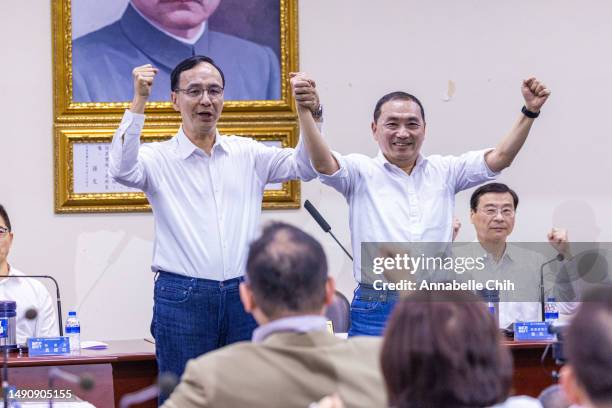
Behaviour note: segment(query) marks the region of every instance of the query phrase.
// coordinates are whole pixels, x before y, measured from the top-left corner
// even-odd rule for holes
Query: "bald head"
[[[290,315],[319,313],[325,304],[326,292],[326,283],[328,278],[326,257],[321,246],[313,237],[301,230],[288,224],[276,222],[267,226],[259,238],[251,244],[247,262],[246,279],[256,301],[263,313],[270,318],[277,318],[283,315]]]

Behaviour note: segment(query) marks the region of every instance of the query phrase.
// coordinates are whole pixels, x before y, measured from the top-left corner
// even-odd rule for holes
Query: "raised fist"
[[[521,91],[525,101],[525,106],[529,111],[534,112],[539,112],[541,108],[548,98],[551,92],[544,84],[540,82],[534,77],[531,77],[525,80],[524,80],[521,87]]]
[[[133,69],[132,73],[134,84],[134,90],[135,96],[139,96],[145,98],[145,99],[149,97],[154,79],[154,78],[158,71],[158,69],[154,67],[150,64],[145,64],[147,65],[140,66]]]

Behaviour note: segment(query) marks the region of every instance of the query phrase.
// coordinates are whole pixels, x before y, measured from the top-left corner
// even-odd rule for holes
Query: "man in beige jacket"
[[[247,262],[246,281],[240,286],[240,296],[247,312],[251,313],[260,325],[254,332],[252,342],[237,343],[206,354],[189,362],[179,385],[163,406],[167,408],[212,407],[297,407],[306,408],[311,403],[331,394],[338,394],[348,407],[386,407],[386,396],[378,363],[380,344],[380,338],[355,338],[347,340],[337,338],[328,332],[324,311],[331,302],[335,292],[335,282],[327,273],[327,264],[323,248],[314,238],[297,228],[283,223],[274,223],[265,228],[261,237],[251,244]]]

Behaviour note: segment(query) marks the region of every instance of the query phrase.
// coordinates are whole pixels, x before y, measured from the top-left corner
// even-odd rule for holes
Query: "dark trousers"
[[[359,284],[355,290],[350,312],[351,318],[351,324],[348,335],[349,337],[361,335],[370,336],[381,336],[385,327],[387,320],[391,313],[399,297],[398,291],[380,290],[373,289],[372,285],[364,284]]]
[[[225,281],[192,278],[181,275],[160,271],[155,282],[153,315],[151,331],[156,343],[156,355],[160,373],[171,372],[180,378],[188,360],[231,343],[250,339],[257,324],[250,314],[246,313],[239,298],[239,285],[243,278],[236,278]]]

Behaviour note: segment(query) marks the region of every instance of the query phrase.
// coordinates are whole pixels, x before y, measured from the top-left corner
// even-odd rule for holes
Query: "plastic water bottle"
[[[75,311],[70,311],[68,315],[68,319],[66,320],[65,331],[66,336],[69,338],[70,348],[70,352],[79,352],[81,348],[80,343],[80,323],[78,319]]]
[[[557,321],[559,317],[559,311],[554,297],[548,297],[545,306],[544,310],[545,312],[544,318],[545,322],[552,322],[550,323]]]
[[[489,312],[494,318],[497,323],[499,323],[499,304],[500,303],[488,301],[490,302],[487,302],[487,307]]]

